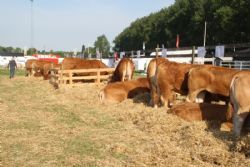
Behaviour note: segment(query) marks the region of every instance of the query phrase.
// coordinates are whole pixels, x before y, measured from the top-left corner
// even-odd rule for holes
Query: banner
[[[96,50],[96,58],[99,59],[101,58],[101,54],[100,54],[99,50]]]
[[[215,49],[215,57],[224,57],[225,48],[224,45],[218,45],[220,46],[216,46]]]
[[[137,58],[140,58],[140,50],[138,50],[137,53]]]
[[[125,55],[125,52],[120,52],[120,56],[121,60]]]
[[[118,53],[116,51],[114,54],[114,60],[117,61],[118,59]]]
[[[88,55],[88,59],[91,59],[92,57],[91,53],[89,54]]]
[[[206,51],[205,47],[199,47],[197,48],[198,52],[198,57],[205,57],[206,53]]]
[[[165,49],[162,49],[162,57],[167,57],[167,49],[163,48]]]

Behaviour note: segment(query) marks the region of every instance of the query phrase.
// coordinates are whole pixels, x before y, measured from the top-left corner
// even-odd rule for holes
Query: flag
[[[179,34],[177,34],[176,41],[176,48],[179,48]]]
[[[114,60],[117,61],[118,59],[118,53],[116,51],[114,54]]]

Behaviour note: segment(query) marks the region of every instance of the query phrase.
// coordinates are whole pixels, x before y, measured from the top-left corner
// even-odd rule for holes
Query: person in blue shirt
[[[9,62],[8,67],[10,71],[10,76],[9,77],[10,79],[14,77],[16,68],[17,68],[17,65],[15,60],[13,56],[12,58]]]

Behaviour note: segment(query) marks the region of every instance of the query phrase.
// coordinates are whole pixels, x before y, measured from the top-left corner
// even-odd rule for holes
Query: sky
[[[33,8],[31,8],[31,0],[0,0],[0,18],[1,22],[0,27],[0,46],[8,47],[8,46],[24,48],[24,47],[29,48],[32,46],[40,50],[52,50],[56,51],[60,50],[67,51],[80,51],[83,44],[87,47],[89,46],[93,46],[98,36],[105,34],[111,44],[115,37],[120,33],[134,21],[138,18],[149,15],[151,13],[156,12],[174,3],[174,0],[33,0]],[[32,34],[31,22],[31,16],[33,16],[33,33]]]

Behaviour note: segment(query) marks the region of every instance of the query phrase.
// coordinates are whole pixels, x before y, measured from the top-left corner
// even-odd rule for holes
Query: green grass
[[[143,71],[135,71],[134,74],[134,79],[141,78],[145,78],[146,76],[145,72]]]
[[[5,68],[3,69],[2,67],[0,70],[0,75],[7,76],[9,76],[9,69]],[[25,70],[23,69],[17,69],[15,75],[16,76],[25,76]]]

